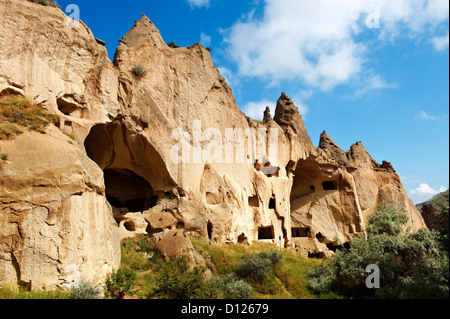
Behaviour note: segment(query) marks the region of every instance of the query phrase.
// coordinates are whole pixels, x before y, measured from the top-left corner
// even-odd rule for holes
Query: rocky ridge
[[[0,166],[0,282],[24,283],[33,288],[53,289],[69,283],[74,273],[98,283],[120,263],[120,239],[142,233],[159,238],[161,255],[173,255],[172,236],[182,243],[182,251],[192,251],[184,236],[201,236],[214,242],[250,244],[254,241],[263,241],[294,249],[309,257],[330,256],[357,235],[364,232],[368,219],[380,202],[389,202],[404,210],[410,218],[408,226],[414,231],[426,226],[420,213],[409,199],[398,175],[389,162],[377,163],[359,141],[346,153],[324,132],[317,149],[313,145],[298,109],[284,92],[279,99],[273,119],[267,109],[262,122],[246,118],[237,105],[231,89],[214,64],[208,50],[197,44],[189,48],[172,48],[166,45],[159,31],[144,15],[120,41],[113,61],[109,61],[106,49],[82,22],[78,28],[68,28],[66,15],[58,8],[42,6],[25,0],[0,0],[0,39],[7,44],[0,47],[0,96],[14,94],[26,96],[59,118],[59,128],[50,126],[45,134],[28,132],[8,141],[0,141],[0,152],[9,156]],[[278,143],[276,162],[268,149],[253,155],[254,139],[244,139],[239,150],[246,150],[242,153],[228,150],[229,129],[239,132],[266,131],[265,140]],[[205,161],[196,150],[205,150],[214,137],[226,137],[213,150],[222,156]],[[138,77],[131,71],[135,65],[145,68],[146,74]],[[62,132],[75,137],[75,143]],[[222,160],[231,154],[230,163]],[[211,138],[196,140],[199,135]],[[174,153],[174,144],[181,147]]]

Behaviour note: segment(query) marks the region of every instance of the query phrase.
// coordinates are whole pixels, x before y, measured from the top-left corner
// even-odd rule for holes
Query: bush
[[[110,298],[117,299],[124,299],[125,295],[130,295],[134,293],[133,289],[136,279],[136,273],[129,269],[119,269],[117,272],[115,271],[106,279],[104,288],[105,296]]]
[[[243,280],[239,279],[234,273],[215,278],[215,283],[222,295],[226,299],[247,299],[251,298],[254,294],[254,290],[252,286],[248,283]]]
[[[0,139],[9,139],[22,133],[15,125],[15,124],[31,128],[31,129],[45,134],[45,127],[51,124],[58,126],[59,124],[59,118],[56,116],[48,113],[44,108],[32,103],[27,98],[11,95],[13,96],[8,96],[0,97],[0,121],[4,121],[12,124],[5,124],[0,126]]]
[[[79,287],[71,289],[69,298],[72,299],[101,299],[102,297],[102,292],[100,286],[96,285],[94,285],[90,282],[82,278],[79,284]]]
[[[7,161],[8,159],[8,154],[4,153],[3,152],[0,156],[0,159],[3,161]]]
[[[61,8],[61,6],[57,5],[54,1],[50,0],[27,0],[31,2],[40,4],[46,6],[51,6]]]
[[[173,42],[168,42],[167,45],[172,48],[178,48],[180,47]]]
[[[268,251],[264,251],[258,254],[259,257],[267,259],[271,261],[272,265],[273,266],[274,266],[280,262],[283,257],[283,255],[278,251],[274,249],[272,249]]]
[[[160,261],[159,267],[156,270],[157,274],[156,283],[156,288],[149,294],[148,298],[155,297],[165,299],[211,299],[217,297],[217,288],[210,282],[205,281],[204,274],[205,269],[202,267],[191,267],[186,256],[183,255],[176,258],[171,258],[166,261]]]
[[[241,278],[248,279],[257,283],[262,283],[267,276],[272,273],[272,263],[269,259],[265,258],[255,255],[253,255],[243,260],[236,270],[236,274]]]
[[[135,65],[132,69],[131,71],[135,76],[140,78],[145,76],[147,73],[146,69],[142,66],[138,65]]]
[[[350,249],[337,252],[335,258],[310,271],[310,288],[317,293],[325,293],[334,292],[347,297],[360,298],[448,298],[449,288],[449,259],[448,252],[439,232],[422,229],[415,233],[403,234],[402,227],[408,220],[407,216],[400,213],[393,205],[380,205],[375,215],[369,217],[368,235],[367,239],[362,236],[353,239],[350,244]],[[380,289],[368,289],[364,283],[368,275],[365,271],[367,266],[373,264],[377,265],[380,270]]]

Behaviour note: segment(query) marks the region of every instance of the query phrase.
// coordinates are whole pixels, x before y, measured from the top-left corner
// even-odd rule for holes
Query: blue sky
[[[282,92],[286,92],[299,108],[315,146],[324,129],[346,152],[356,141],[362,141],[369,153],[378,161],[388,160],[394,165],[413,201],[418,203],[447,188],[449,183],[449,4],[447,0],[169,0],[137,0],[126,3],[119,1],[58,0],[63,10],[71,3],[80,7],[80,17],[91,29],[95,36],[107,42],[107,47],[111,60],[119,40],[134,24],[144,12],[158,28],[166,42],[173,41],[182,47],[198,42],[212,48],[212,59],[232,88],[237,102],[242,111],[254,118],[261,118],[265,107],[270,105],[273,115],[276,102]]]

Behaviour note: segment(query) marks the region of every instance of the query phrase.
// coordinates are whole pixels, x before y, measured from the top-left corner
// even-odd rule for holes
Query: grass
[[[0,97],[0,140],[9,140],[14,138],[14,137],[23,133],[21,128],[25,127],[44,134],[47,126],[51,124],[58,125],[59,120],[58,117],[47,112],[44,108],[32,103],[25,97],[13,95],[6,96]]]
[[[136,271],[136,294],[131,298],[145,298],[152,290],[156,281],[156,276],[154,270],[158,262],[159,257],[153,252],[155,242],[150,239],[146,236],[138,236],[133,239],[126,239],[122,241],[121,250],[121,269],[130,269]]]
[[[261,283],[251,283],[256,292],[256,298],[289,299],[311,299],[334,298],[339,298],[339,296],[331,295],[316,295],[309,291],[307,274],[310,269],[318,265],[322,261],[315,259],[308,259],[290,250],[275,248],[281,253],[283,257],[280,262],[276,264],[272,273]],[[214,275],[224,275],[235,272],[242,260],[249,257],[274,248],[273,245],[262,243],[255,243],[250,246],[235,244],[226,245],[222,244],[211,244],[201,239],[191,238],[195,248],[204,252],[211,258],[211,262],[214,266]]]
[[[5,287],[0,287],[0,299],[10,299],[29,300],[52,299],[70,299],[70,292],[66,291],[57,291],[53,292],[47,291],[28,291],[24,289],[20,288],[18,289],[7,286]]]

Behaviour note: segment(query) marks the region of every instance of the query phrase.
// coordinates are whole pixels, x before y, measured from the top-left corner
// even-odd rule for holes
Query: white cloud
[[[372,81],[372,89],[382,89],[390,86],[381,76],[372,71],[368,65],[367,56],[371,45],[377,45],[381,41],[392,40],[397,37],[418,38],[417,35],[429,37],[435,36],[435,30],[439,25],[448,20],[448,1],[440,0],[319,0],[312,1],[299,0],[265,0],[262,12],[254,10],[244,18],[236,23],[224,33],[224,40],[228,45],[227,54],[237,63],[240,76],[261,78],[276,83],[282,80],[300,80],[312,87],[329,90],[336,86],[372,74],[363,81]],[[360,43],[357,36],[369,30],[368,17],[375,14],[379,22],[379,28],[375,32],[376,38],[371,42]]]
[[[273,117],[275,110],[275,105],[273,101],[264,100],[262,101],[256,102],[252,102],[248,103],[244,106],[243,111],[245,115],[253,119],[258,120],[262,120],[263,118],[264,112],[267,106],[271,107],[270,108],[272,117]]]
[[[218,67],[218,69],[220,73],[225,79],[230,87],[232,87],[237,84],[236,81],[237,81],[232,71],[229,69],[225,67]]]
[[[443,36],[439,36],[433,37],[430,41],[432,44],[435,50],[441,52],[439,51],[444,51],[448,49],[449,47],[449,33],[447,30],[447,34]]]
[[[190,5],[192,9],[197,8],[199,8],[204,7],[209,8],[210,2],[210,0],[187,0],[188,4]]]
[[[421,183],[419,187],[410,191],[412,201],[416,204],[426,201],[436,195],[448,189],[443,186],[441,186],[439,190],[436,190],[431,187],[427,184],[425,183]]]
[[[396,88],[398,84],[392,83],[388,83],[380,74],[375,74],[371,71],[367,73],[360,76],[358,80],[355,81],[355,87],[356,87],[355,91],[351,94],[345,96],[343,97],[351,99],[354,98],[358,98],[367,94],[370,92],[375,92],[380,90],[392,88]]]
[[[212,40],[211,36],[209,36],[205,34],[202,32],[200,36],[200,43],[205,47],[209,47],[211,46],[211,42]]]
[[[435,116],[430,115],[426,112],[424,111],[420,111],[416,118],[416,119],[420,120],[431,121],[437,120],[437,117]]]
[[[276,106],[276,102],[267,100],[266,99],[261,101],[255,102],[250,102],[246,104],[243,108],[243,112],[248,116],[256,120],[262,120],[263,118],[264,112],[267,106],[269,106],[271,113],[272,118],[275,114]],[[309,108],[303,103],[299,97],[292,98],[292,100],[299,110],[300,115],[303,117],[309,112]],[[303,92],[298,95],[304,94]]]

